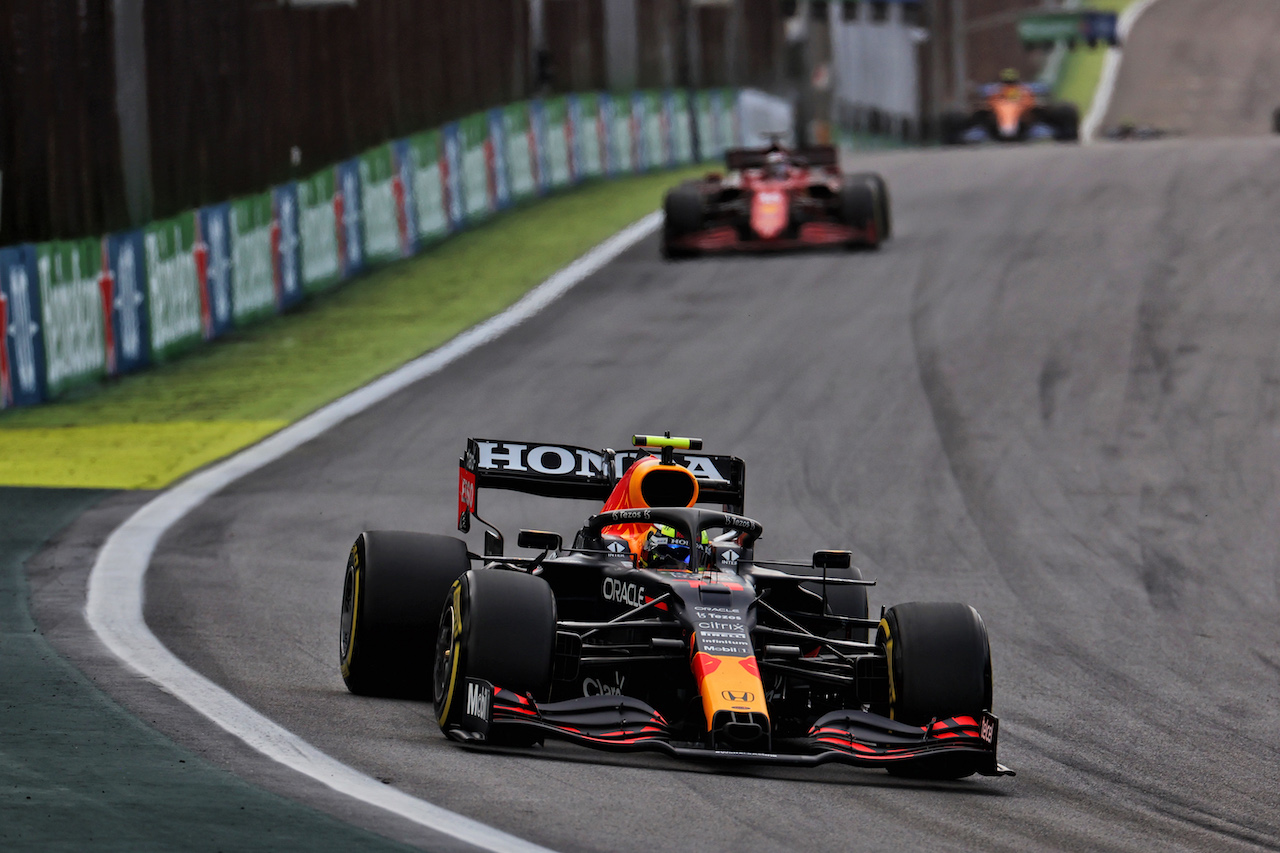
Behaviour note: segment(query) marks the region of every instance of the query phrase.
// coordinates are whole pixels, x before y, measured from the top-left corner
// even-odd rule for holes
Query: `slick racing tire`
[[[965,133],[972,122],[971,114],[956,112],[946,112],[940,117],[939,136],[942,145],[959,145],[963,143]]]
[[[871,186],[875,196],[877,232],[881,241],[891,239],[892,232],[891,202],[887,184],[880,174],[873,172],[863,172],[851,176],[851,180],[862,180]]]
[[[438,619],[452,585],[470,566],[465,543],[452,537],[412,532],[390,531],[363,531],[351,548],[345,576],[340,621],[340,670],[349,691],[360,695],[407,698],[427,698],[431,689],[430,675]]]
[[[663,256],[670,259],[689,257],[694,254],[690,249],[674,246],[670,243],[674,239],[703,230],[705,220],[702,194],[696,183],[686,183],[669,190],[664,199],[663,209],[664,213],[662,248]]]
[[[439,620],[432,680],[436,718],[443,732],[462,724],[466,711],[467,678],[481,679],[496,687],[544,702],[550,694],[556,633],[556,604],[551,588],[544,579],[516,571],[497,569],[471,569],[457,579]],[[491,733],[488,742],[506,745],[531,745],[541,738],[523,732],[496,737]]]
[[[875,231],[874,240],[860,241],[851,245],[877,248],[883,236],[878,220],[878,207],[875,189],[871,183],[856,176],[846,176],[842,183],[839,196],[839,215],[842,223],[862,230],[871,227]]]
[[[1074,142],[1079,140],[1079,125],[1080,121],[1078,109],[1072,104],[1057,104],[1044,109],[1046,121],[1054,129],[1054,139],[1058,141]]]
[[[978,717],[982,711],[991,709],[992,687],[989,641],[984,623],[975,609],[968,605],[951,602],[913,602],[889,607],[880,623],[877,642],[886,655],[890,679],[889,713],[895,720],[924,727],[933,720],[963,715]],[[942,755],[887,767],[891,775],[927,779],[957,779],[971,775],[979,769],[973,755]]]
[[[889,670],[889,714],[893,719],[912,725],[927,725],[931,720],[963,715],[975,716],[991,708],[992,686],[990,649],[985,625],[976,610],[969,605],[953,602],[912,602],[889,607],[880,622],[876,642],[884,652]]]

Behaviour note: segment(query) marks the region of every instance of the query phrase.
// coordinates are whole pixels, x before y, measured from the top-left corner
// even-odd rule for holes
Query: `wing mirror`
[[[813,566],[817,569],[849,569],[852,564],[852,553],[848,551],[826,550],[818,550],[813,553]]]
[[[521,530],[518,535],[517,543],[518,547],[544,551],[559,551],[562,546],[562,538],[558,533],[534,530]]]

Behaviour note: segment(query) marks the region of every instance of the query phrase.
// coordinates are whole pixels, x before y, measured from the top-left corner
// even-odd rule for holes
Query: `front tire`
[[[451,537],[403,531],[365,531],[358,536],[350,551],[344,582],[339,635],[340,671],[349,691],[359,695],[422,699],[430,695],[430,672],[438,617],[454,581],[470,567],[465,542]]]
[[[969,605],[952,602],[913,602],[893,606],[887,610],[879,626],[876,643],[883,649],[888,665],[890,679],[889,714],[895,720],[914,725],[926,725],[932,720],[963,715],[976,716],[991,708],[992,694],[991,660],[988,636],[980,615]]]
[[[703,229],[705,221],[704,201],[699,186],[695,183],[681,185],[669,190],[665,197],[663,206],[664,216],[662,246],[663,257],[670,259],[688,258],[694,254],[691,250],[673,245],[672,241]]]
[[[890,239],[892,235],[891,201],[887,184],[880,174],[873,172],[862,172],[852,176],[852,180],[861,180],[870,186],[875,197],[877,232],[881,241]]]
[[[983,711],[990,710],[992,702],[991,662],[988,635],[980,615],[971,606],[952,602],[915,602],[889,607],[881,621],[876,641],[886,655],[890,680],[889,715],[897,721],[925,727],[933,720],[964,715],[980,719]],[[886,768],[891,775],[923,779],[959,779],[973,774],[978,768],[972,756],[943,754]]]
[[[475,678],[540,702],[550,695],[556,632],[556,607],[553,592],[544,579],[520,572],[500,569],[472,569],[456,580],[439,622],[433,671],[433,696],[437,720],[443,732],[460,725],[465,714],[467,678]],[[519,737],[498,742],[527,746],[537,738]]]
[[[872,184],[857,176],[846,176],[840,188],[839,201],[839,213],[841,221],[845,224],[860,229],[865,229],[871,231],[871,238],[852,243],[850,248],[865,246],[877,249],[883,236],[877,218],[877,202],[875,190]]]

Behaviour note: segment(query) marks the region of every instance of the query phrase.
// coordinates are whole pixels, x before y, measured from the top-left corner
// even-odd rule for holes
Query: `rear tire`
[[[436,717],[442,731],[458,724],[466,711],[466,678],[476,678],[523,696],[531,695],[535,701],[545,701],[550,694],[556,633],[556,605],[552,590],[544,579],[520,572],[498,569],[470,570],[457,579],[439,620],[432,680]],[[500,738],[489,737],[489,742],[510,745],[530,745],[541,738],[522,734]]]
[[[456,538],[413,532],[391,531],[367,531],[360,534],[351,548],[345,576],[340,621],[340,671],[350,692],[361,695],[420,699],[430,695],[430,677],[438,617],[454,581],[470,568],[465,543]]]

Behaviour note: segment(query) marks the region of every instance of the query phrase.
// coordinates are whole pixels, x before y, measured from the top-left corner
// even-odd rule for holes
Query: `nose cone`
[[[756,193],[752,201],[751,226],[755,234],[762,239],[775,239],[784,231],[788,223],[787,197],[784,192],[777,190],[762,190]]]

